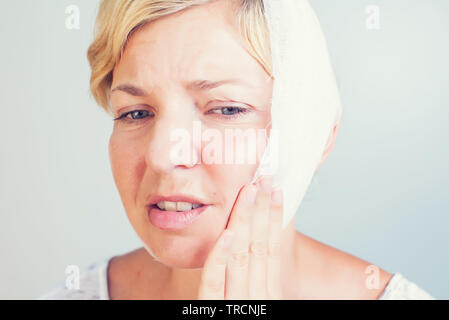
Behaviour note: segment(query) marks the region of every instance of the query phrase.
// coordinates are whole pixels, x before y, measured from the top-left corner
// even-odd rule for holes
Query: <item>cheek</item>
[[[232,144],[233,148],[231,151],[234,156],[234,164],[203,164],[206,169],[215,189],[218,194],[214,195],[222,201],[221,210],[220,215],[227,217],[235,202],[241,188],[252,180],[256,171],[261,158],[266,146],[266,140],[270,127],[267,134],[258,132],[256,143],[257,154],[255,163],[243,163],[236,161],[238,150],[237,146],[238,142],[235,139]],[[245,142],[245,146],[243,149],[244,156],[243,157],[244,161],[247,161],[248,150]],[[223,155],[229,151],[226,147],[225,143],[223,143],[222,153]],[[257,128],[260,129],[265,128],[260,124]]]
[[[126,141],[118,135],[113,133],[110,138],[109,145],[109,157],[114,180],[125,208],[129,208],[135,201],[138,190],[139,182],[143,174],[144,167],[142,167],[142,158],[140,155],[138,146],[131,143],[127,140]]]
[[[223,200],[223,208],[228,214],[233,206],[240,190],[243,186],[251,181],[257,168],[257,164],[236,164],[234,165],[215,165],[210,169],[213,174],[213,180],[217,191]]]

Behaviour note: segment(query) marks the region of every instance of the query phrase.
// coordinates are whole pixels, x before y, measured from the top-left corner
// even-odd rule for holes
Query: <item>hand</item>
[[[228,299],[232,300],[245,299],[282,299],[280,260],[280,244],[281,240],[283,204],[281,190],[271,191],[272,176],[265,176],[256,183],[244,186],[240,191],[230,217],[228,228],[224,230],[208,257],[203,268],[199,291],[199,299]]]

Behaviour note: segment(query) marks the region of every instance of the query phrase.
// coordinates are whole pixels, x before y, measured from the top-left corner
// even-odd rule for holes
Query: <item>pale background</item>
[[[376,264],[389,271],[401,273],[437,298],[449,299],[449,251],[449,199],[447,192],[449,185],[449,107],[449,47],[447,39],[449,27],[449,0],[340,0],[310,0],[323,25],[340,86],[344,109],[342,127],[333,153],[319,171],[297,215],[296,224],[297,229],[319,240]],[[1,67],[0,188],[0,299],[34,299],[66,279],[66,265],[78,265],[82,269],[96,261],[140,247],[140,243],[126,217],[112,178],[107,151],[108,140],[113,121],[95,104],[88,91],[89,70],[85,52],[92,38],[93,24],[98,2],[90,0],[31,0],[9,1],[1,0],[0,5]],[[68,30],[65,25],[67,5],[78,5],[81,14],[79,30]],[[380,30],[366,29],[366,5],[377,5],[380,10]]]

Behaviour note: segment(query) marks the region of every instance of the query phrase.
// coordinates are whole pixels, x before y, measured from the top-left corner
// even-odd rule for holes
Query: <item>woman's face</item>
[[[269,135],[272,80],[262,67],[245,49],[245,45],[233,21],[234,14],[228,1],[218,1],[192,8],[157,20],[143,27],[131,36],[121,59],[114,69],[110,98],[111,110],[115,119],[113,132],[110,138],[109,152],[114,178],[128,217],[133,227],[146,246],[159,261],[169,266],[179,268],[201,268],[211,248],[226,225],[234,203],[241,187],[252,179],[259,162],[238,162],[237,139],[232,139],[234,145],[228,143],[225,135],[251,131],[257,134],[267,127]],[[167,197],[180,195],[187,196],[207,205],[193,223],[179,228],[165,228],[153,223],[150,214],[153,197]],[[171,135],[188,131],[191,141],[197,141],[199,131],[202,139],[211,139],[192,145],[191,162],[173,156],[174,149],[181,143]],[[258,139],[257,152],[262,152],[266,143]],[[205,162],[206,155],[212,149],[216,157]],[[234,151],[234,158],[225,159],[225,155],[230,150]],[[204,80],[215,82],[227,81],[210,87]],[[222,160],[217,156],[221,150]],[[212,132],[213,138],[206,136]]]

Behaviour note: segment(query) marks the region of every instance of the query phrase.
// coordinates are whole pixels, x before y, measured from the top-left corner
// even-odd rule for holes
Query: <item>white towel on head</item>
[[[325,39],[318,20],[307,0],[264,0],[265,14],[270,34],[274,82],[271,113],[272,117],[272,129],[267,147],[253,179],[254,182],[260,175],[271,173],[274,177],[274,185],[282,189],[284,194],[284,214],[283,227],[286,227],[294,216],[305,194],[323,154],[327,142],[334,125],[341,116],[341,107],[340,98],[329,56]]]

